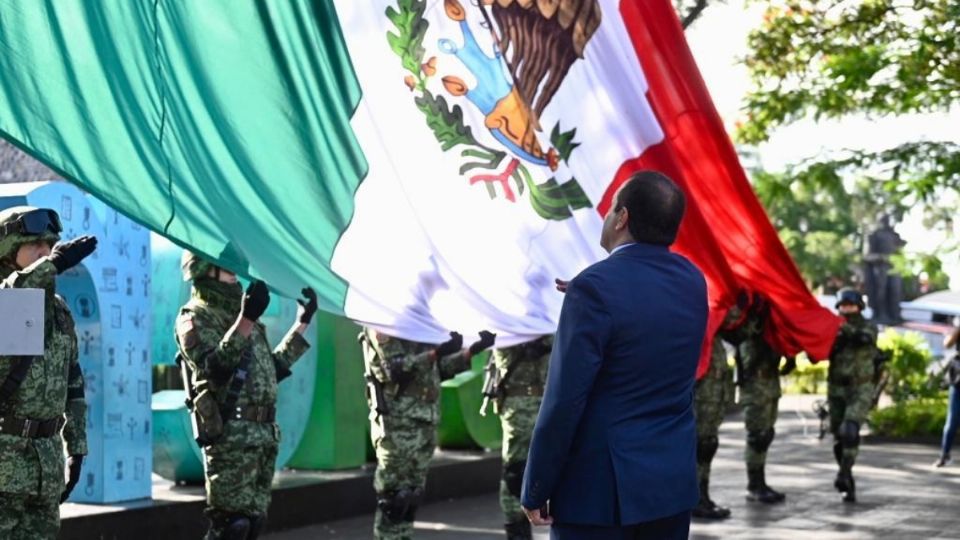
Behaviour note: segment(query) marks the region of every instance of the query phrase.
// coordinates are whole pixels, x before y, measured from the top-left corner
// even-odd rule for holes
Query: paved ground
[[[790,396],[781,401],[781,413],[768,467],[768,484],[789,494],[786,504],[771,506],[748,505],[742,496],[746,480],[741,457],[744,445],[742,419],[739,415],[730,416],[722,427],[721,446],[714,463],[714,478],[711,492],[715,500],[732,508],[734,517],[723,522],[710,523],[694,522],[691,538],[700,540],[715,539],[895,539],[960,538],[960,464],[941,471],[930,467],[937,454],[936,447],[913,444],[864,444],[855,472],[860,502],[855,505],[844,504],[832,486],[836,470],[832,455],[832,441],[817,439],[818,423],[811,411],[812,398],[808,396]],[[496,497],[492,495],[429,505],[421,510],[416,525],[418,539],[439,540],[453,539],[474,540],[502,538],[501,519]],[[367,516],[267,535],[270,540],[370,539],[371,517]],[[537,540],[548,538],[546,531],[540,531]]]

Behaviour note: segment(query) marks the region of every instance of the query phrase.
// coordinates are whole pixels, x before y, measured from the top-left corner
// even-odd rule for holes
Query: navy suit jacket
[[[522,505],[531,509],[542,508],[549,499],[554,522],[608,526],[631,525],[679,514],[696,506],[699,498],[695,464],[696,432],[692,403],[695,374],[705,333],[708,312],[706,284],[702,273],[691,262],[664,247],[638,243],[627,245],[604,260],[590,266],[568,284],[550,363],[545,393],[533,435],[522,490]]]

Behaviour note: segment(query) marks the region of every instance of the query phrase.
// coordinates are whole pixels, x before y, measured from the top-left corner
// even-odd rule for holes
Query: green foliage
[[[849,158],[839,161],[802,163],[788,168],[781,174],[755,170],[752,176],[753,186],[772,222],[808,284],[814,288],[826,285],[829,293],[836,285],[852,282],[862,262],[863,246],[879,215],[886,212],[897,222],[913,206],[918,204],[917,194],[927,188],[918,183],[892,182],[869,176],[852,179],[843,173],[868,164],[865,160]],[[916,255],[905,258],[911,262],[900,265],[909,288],[921,271],[927,273],[935,290],[946,287],[947,275],[942,271],[940,259],[934,255]],[[953,205],[938,206],[931,192],[928,198],[919,202],[927,208],[927,227],[949,229],[953,219]],[[933,150],[928,144],[914,144],[918,156],[922,147]]]
[[[960,4],[955,0],[856,0],[845,2],[826,0],[779,0],[769,2],[762,26],[750,33],[748,40],[750,52],[745,61],[754,84],[746,99],[748,119],[738,134],[742,141],[755,143],[768,139],[771,129],[809,115],[815,118],[836,118],[855,113],[900,114],[949,110],[960,98]]]
[[[763,24],[748,35],[749,52],[744,61],[753,84],[744,101],[745,121],[739,122],[736,135],[740,142],[754,144],[768,140],[774,129],[803,118],[842,118],[854,115],[888,116],[952,110],[960,101],[960,4],[957,0],[775,0],[768,2]],[[951,231],[954,205],[942,203],[960,194],[960,145],[947,141],[912,141],[884,151],[863,151],[851,140],[850,149],[787,170],[781,177],[781,194],[795,183],[805,184],[815,191],[828,189],[817,180],[833,182],[833,194],[838,194],[837,185],[845,185],[854,202],[891,214],[896,222],[911,208],[922,207],[929,227]],[[854,221],[860,228],[876,219],[876,214]]]
[[[550,140],[552,145],[557,151],[560,157],[563,161],[568,162],[572,152],[581,144],[574,141],[576,134],[576,128],[566,132],[561,132],[559,121],[554,127],[550,136]]]
[[[928,371],[933,361],[933,357],[924,338],[916,332],[908,332],[900,333],[889,327],[878,338],[877,347],[890,355],[886,367],[890,377],[885,390],[896,404],[918,399],[934,398],[940,394],[939,381]]]
[[[811,363],[807,357],[801,354],[797,358],[797,366],[795,370],[785,377],[785,393],[796,394],[820,394],[825,392],[829,365],[825,362],[815,363]]]
[[[924,254],[914,255],[901,253],[891,257],[894,272],[903,277],[903,290],[905,299],[910,300],[927,293],[949,289],[949,277],[943,269],[942,261],[935,255]],[[925,278],[926,283],[922,283],[921,277]]]
[[[868,213],[867,209],[857,207],[868,206],[869,201],[856,201],[856,194],[847,193],[840,179],[816,168],[805,175],[804,181],[794,181],[792,175],[757,172],[753,175],[754,187],[781,239],[808,284],[814,288],[846,283],[860,261],[863,236],[858,220],[862,218],[858,213]]]
[[[942,431],[947,411],[947,398],[942,392],[939,396],[897,403],[892,406],[872,411],[869,416],[867,421],[873,433],[877,435],[897,437],[922,436],[938,436]]]
[[[397,29],[397,33],[388,32],[387,39],[391,48],[401,59],[403,67],[415,76],[419,78],[425,50],[422,45],[429,24],[423,16],[426,8],[426,2],[422,0],[399,0],[396,9],[392,5],[386,9],[386,16]]]

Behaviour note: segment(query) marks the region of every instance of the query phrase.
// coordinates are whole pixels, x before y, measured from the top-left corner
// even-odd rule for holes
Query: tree
[[[768,140],[773,130],[803,118],[838,119],[859,115],[886,117],[918,113],[946,113],[960,102],[960,0],[775,0],[769,3],[762,25],[748,35],[749,52],[745,60],[753,86],[744,100],[745,119],[738,124],[736,136],[741,143],[754,144]],[[951,230],[955,202],[960,194],[960,145],[950,141],[913,140],[879,152],[855,147],[791,167],[784,174],[765,178],[764,183],[781,182],[780,188],[765,186],[766,191],[782,190],[858,194],[850,200],[867,211],[888,213],[898,220],[912,207],[923,208],[928,226]],[[857,216],[859,225],[855,241],[862,241],[863,223],[872,223],[876,216]]]

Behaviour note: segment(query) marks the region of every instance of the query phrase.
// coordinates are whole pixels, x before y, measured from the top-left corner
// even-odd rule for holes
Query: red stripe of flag
[[[708,282],[711,312],[708,337],[698,371],[698,379],[706,370],[712,336],[741,288],[762,294],[772,303],[768,337],[773,347],[790,356],[804,350],[813,359],[826,359],[842,320],[820,305],[807,288],[795,264],[779,238],[746,178],[733,145],[714,106],[687,44],[678,18],[670,0],[623,0],[619,7],[649,85],[647,97],[665,135],[664,141],[647,149],[643,154],[623,164],[597,207],[604,216],[616,191],[633,171],[644,169],[658,170],[673,178],[688,194],[688,210],[675,249],[689,258],[704,271]]]

